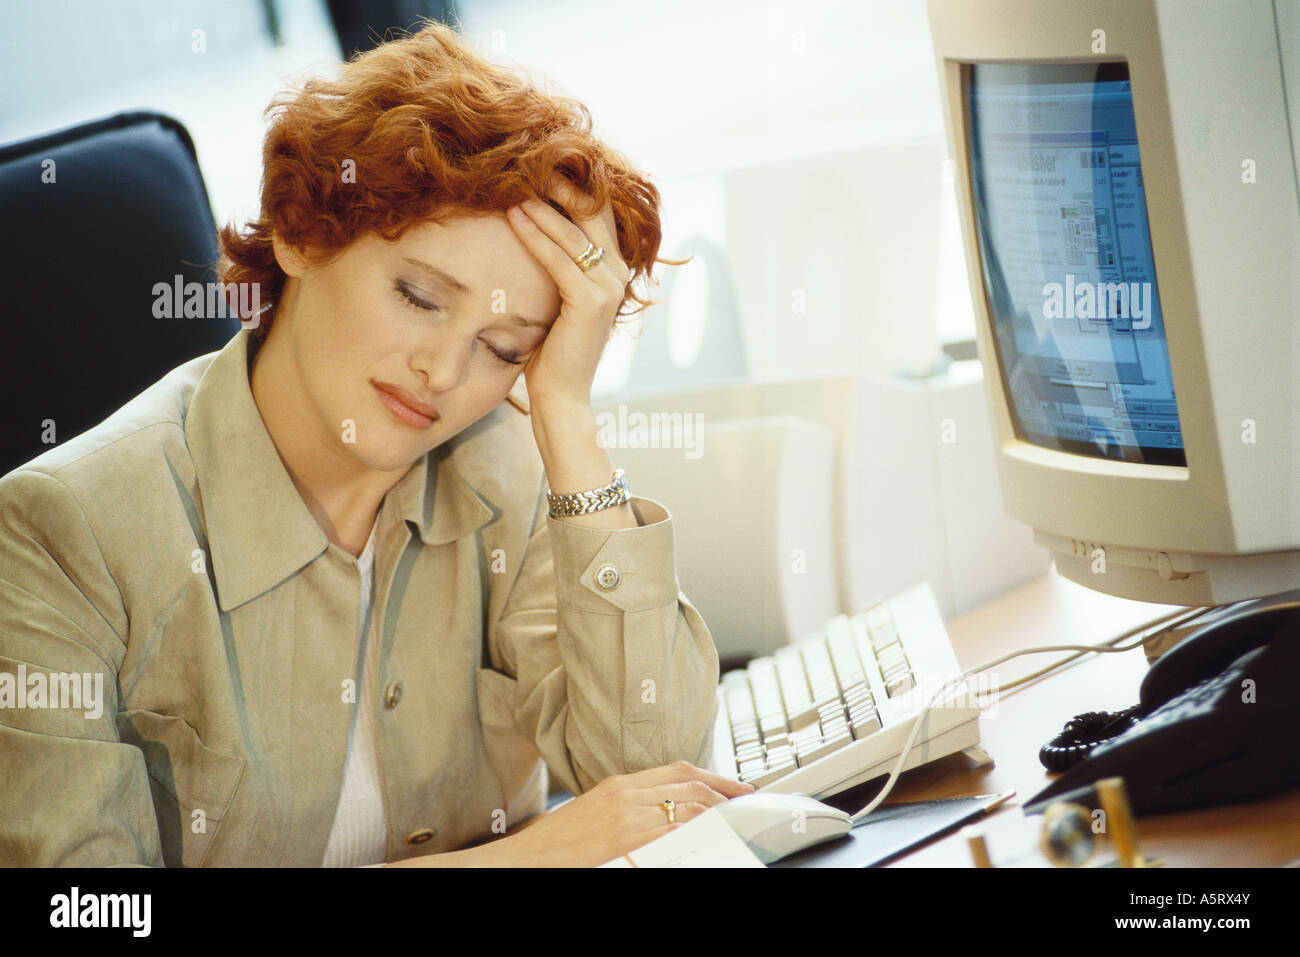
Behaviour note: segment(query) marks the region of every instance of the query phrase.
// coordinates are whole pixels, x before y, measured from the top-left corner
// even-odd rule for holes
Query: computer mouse
[[[716,810],[764,864],[770,864],[805,848],[848,834],[851,828],[850,815],[805,795],[769,792],[756,792],[731,799],[715,806]]]

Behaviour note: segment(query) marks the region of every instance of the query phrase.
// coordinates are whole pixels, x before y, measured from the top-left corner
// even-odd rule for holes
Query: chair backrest
[[[218,318],[205,310],[203,318],[155,318],[159,283],[184,290],[187,284],[216,282],[216,228],[192,141],[180,122],[154,112],[128,112],[0,147],[0,218],[7,231],[4,256],[0,258],[0,285],[6,297],[0,401],[4,424],[0,429],[0,475],[98,423],[173,368],[201,354],[221,348],[240,327],[237,317]]]

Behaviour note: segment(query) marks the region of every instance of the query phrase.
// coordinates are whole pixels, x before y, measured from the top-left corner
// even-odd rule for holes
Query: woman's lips
[[[417,410],[393,393],[376,383],[372,383],[380,399],[399,420],[406,424],[419,429],[427,429],[438,420],[437,416],[429,416]]]

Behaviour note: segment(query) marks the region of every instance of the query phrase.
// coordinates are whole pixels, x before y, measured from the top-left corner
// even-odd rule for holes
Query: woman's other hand
[[[728,799],[753,792],[753,787],[680,761],[640,772],[609,777],[587,792],[555,809],[515,836],[524,866],[598,866],[645,845]],[[675,803],[675,822],[670,824],[661,802],[670,799]]]
[[[754,791],[753,787],[680,761],[644,771],[612,776],[552,811],[530,820],[524,827],[493,842],[472,849],[399,862],[402,866],[595,867],[620,857],[664,835],[722,802]],[[661,802],[669,799],[675,802],[675,822],[670,824]]]

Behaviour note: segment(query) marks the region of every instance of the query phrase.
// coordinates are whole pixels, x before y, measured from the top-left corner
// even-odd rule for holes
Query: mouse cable
[[[1155,636],[1142,633],[1159,626],[1161,633],[1205,612],[1202,607],[1190,610],[1184,609],[1154,618],[1104,643],[1095,645],[1069,644],[1042,646],[1011,652],[969,669],[950,679],[931,695],[924,707],[916,714],[910,734],[883,788],[869,804],[851,816],[851,823],[855,825],[880,806],[892,790],[915,743],[924,720],[929,713],[948,692],[971,676],[1022,655],[1051,652],[1072,651],[1076,653],[1012,682],[1000,684],[989,693],[1001,693],[1056,669],[1090,652],[1115,653],[1132,650]],[[1143,638],[1128,644],[1119,644],[1140,633]]]

